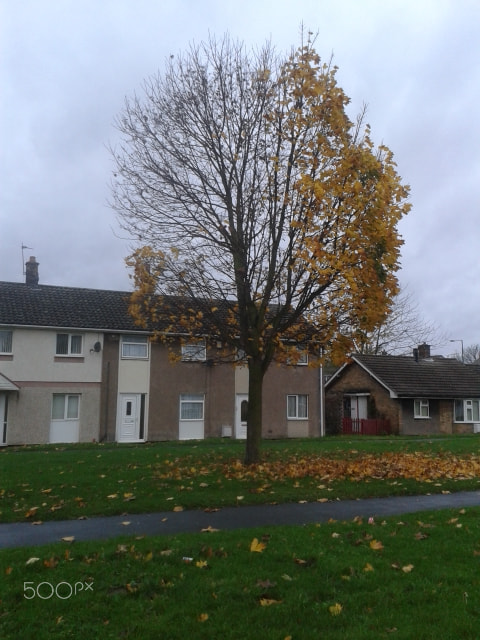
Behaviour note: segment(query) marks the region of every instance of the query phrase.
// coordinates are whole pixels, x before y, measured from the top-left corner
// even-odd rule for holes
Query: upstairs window
[[[12,354],[12,330],[0,330],[0,354]]]
[[[181,355],[182,361],[206,361],[206,344],[204,339],[202,341],[183,344],[181,348]]]
[[[126,335],[122,337],[121,357],[125,359],[148,359],[149,354],[148,345],[148,337],[139,335]]]
[[[80,356],[83,351],[83,336],[79,334],[58,333],[56,337],[56,355],[63,356]]]
[[[429,418],[429,399],[414,399],[414,418]]]
[[[480,422],[480,399],[460,399],[455,401],[454,409],[455,411],[455,422]]]
[[[308,365],[308,350],[305,349],[305,347],[297,346],[287,348],[288,349],[287,364],[292,365],[301,365],[305,366]]]

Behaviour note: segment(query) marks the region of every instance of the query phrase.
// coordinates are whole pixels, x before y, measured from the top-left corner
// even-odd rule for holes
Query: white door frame
[[[248,407],[248,394],[241,393],[243,394],[237,393],[235,401],[235,439],[246,439],[247,435],[247,423],[245,414],[242,417],[242,403],[247,402]],[[244,412],[245,410],[245,404],[244,406]]]
[[[7,445],[7,422],[8,402],[8,398],[7,393],[0,392],[0,446]]]

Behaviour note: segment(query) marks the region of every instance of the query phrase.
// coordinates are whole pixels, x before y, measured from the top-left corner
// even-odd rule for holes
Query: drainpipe
[[[319,347],[320,364],[319,371],[319,411],[320,433],[320,437],[325,437],[325,401],[323,375],[323,347]]]
[[[108,426],[109,414],[110,380],[110,361],[106,361],[106,377],[104,401],[105,401],[104,414],[104,431],[101,437],[101,442],[107,441],[108,437]]]

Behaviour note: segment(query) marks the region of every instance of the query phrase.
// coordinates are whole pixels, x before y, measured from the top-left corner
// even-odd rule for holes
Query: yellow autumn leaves
[[[247,467],[237,460],[226,462],[213,462],[193,467],[180,460],[166,462],[154,470],[154,477],[158,479],[184,479],[206,477],[211,474],[219,473],[228,479],[260,481],[264,479],[270,481],[286,479],[318,478],[325,482],[336,480],[350,479],[357,481],[368,479],[411,479],[421,482],[431,482],[442,479],[452,479],[457,480],[480,478],[480,455],[474,454],[459,456],[449,454],[435,455],[417,452],[404,452],[398,453],[388,452],[380,454],[361,454],[350,452],[342,457],[331,457],[310,455],[306,458],[293,455],[280,460],[268,461]],[[208,488],[208,482],[201,485]],[[239,501],[244,496],[238,496]]]
[[[254,538],[251,543],[250,546],[250,551],[253,552],[261,552],[266,548],[266,544],[263,542],[259,542],[257,538]]]
[[[401,478],[427,482],[443,479],[453,479],[458,480],[480,477],[480,456],[475,454],[463,456],[445,455],[430,455],[417,452],[409,452],[395,453],[388,452],[381,454],[367,454],[357,455],[347,458],[330,458],[322,456],[312,456],[301,458],[293,456],[287,459],[263,463],[246,468],[240,464],[223,464],[223,473],[227,478],[244,479],[261,477],[273,480],[285,478],[298,479],[309,477],[317,477],[325,481],[350,479],[354,480],[373,479],[397,479]]]

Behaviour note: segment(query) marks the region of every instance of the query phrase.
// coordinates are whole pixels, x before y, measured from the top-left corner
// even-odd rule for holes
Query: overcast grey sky
[[[300,24],[317,33],[316,50],[326,60],[333,52],[339,83],[352,100],[351,117],[366,103],[374,142],[387,144],[394,153],[400,175],[411,187],[412,213],[399,225],[404,241],[400,282],[413,296],[425,321],[435,322],[448,338],[464,340],[465,345],[480,342],[480,114],[480,0],[199,0],[0,0],[0,84],[1,88],[0,139],[0,280],[22,281],[22,244],[27,245],[23,257],[36,256],[40,264],[40,281],[45,284],[127,290],[131,284],[123,261],[131,246],[121,235],[114,214],[108,207],[110,175],[114,167],[106,146],[115,142],[114,118],[122,109],[125,97],[141,91],[142,81],[164,67],[165,58],[212,34],[221,36],[227,32],[253,46],[270,39],[281,52],[299,43]],[[447,354],[460,348],[448,342],[435,350]]]

